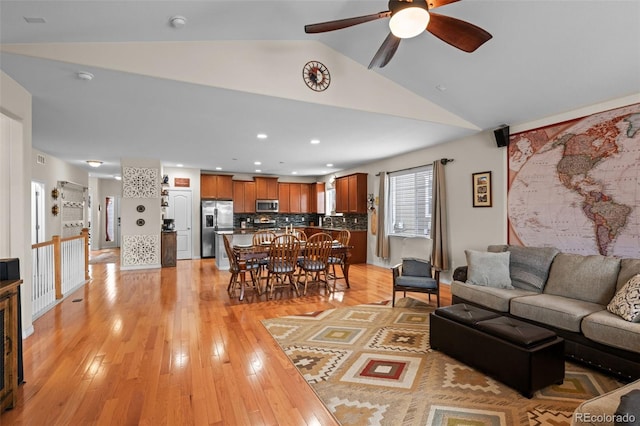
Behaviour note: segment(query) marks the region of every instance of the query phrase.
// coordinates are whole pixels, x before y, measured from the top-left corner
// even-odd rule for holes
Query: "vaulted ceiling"
[[[119,175],[121,157],[156,158],[167,164],[236,173],[317,176],[467,136],[499,125],[521,123],[640,92],[640,1],[502,1],[464,0],[438,8],[437,12],[473,23],[487,30],[494,37],[473,53],[462,52],[428,33],[404,40],[386,68],[366,68],[389,31],[387,18],[328,33],[305,34],[303,25],[385,11],[387,2],[367,0],[317,1],[99,1],[0,1],[0,68],[33,94],[33,147],[89,170],[84,160],[97,159],[105,162],[96,176]],[[310,60],[320,61],[330,69],[331,83],[326,91],[314,92],[302,80],[303,65]],[[168,21],[177,14],[186,17],[186,26],[174,29]],[[91,82],[77,78],[78,71],[93,73]],[[268,134],[267,139],[257,139],[258,132]],[[39,24],[26,22],[41,17]]]

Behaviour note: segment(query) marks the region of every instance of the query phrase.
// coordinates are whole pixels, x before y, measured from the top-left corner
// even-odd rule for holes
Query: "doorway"
[[[174,219],[175,228],[177,239],[177,248],[176,259],[192,259],[192,191],[187,189],[171,189],[169,192],[169,197],[168,201],[169,205],[166,216],[167,219]]]
[[[100,246],[102,248],[115,248],[120,247],[120,201],[119,197],[109,195],[104,198],[103,212],[104,210],[103,218],[104,232],[102,242]]]

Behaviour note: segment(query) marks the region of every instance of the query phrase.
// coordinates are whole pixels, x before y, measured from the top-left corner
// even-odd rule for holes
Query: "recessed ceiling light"
[[[333,164],[332,163],[328,163],[327,162],[326,167],[333,167]]]
[[[103,163],[102,161],[96,160],[87,160],[86,162],[92,167],[96,168],[102,165]]]
[[[119,181],[123,179],[122,178],[121,176],[114,176],[114,179]]]
[[[186,18],[178,15],[171,18],[170,18],[169,22],[172,27],[177,28],[181,28],[185,26],[186,22]]]
[[[183,167],[183,164],[176,164],[176,167]]]
[[[91,81],[94,77],[93,73],[81,71],[76,74],[78,79],[86,81]]]
[[[222,170],[222,167],[215,167],[215,170]]]
[[[321,141],[317,139],[313,139],[309,142],[312,144],[319,144],[320,142]]]
[[[265,139],[269,136],[266,135],[268,134],[261,133],[257,134],[257,138],[260,139]]]
[[[45,23],[46,23],[46,20],[44,18],[40,17],[23,17],[26,22],[30,24]]]
[[[297,174],[297,171],[292,171],[292,174],[295,175]]]
[[[256,169],[255,172],[257,173],[261,173],[262,172],[261,169]]]
[[[261,165],[261,162],[260,161],[256,161],[255,160],[254,165]]]

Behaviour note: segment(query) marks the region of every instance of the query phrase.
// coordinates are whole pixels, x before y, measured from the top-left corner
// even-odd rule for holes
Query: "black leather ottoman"
[[[528,323],[465,304],[459,304],[438,309],[430,315],[430,344],[432,349],[438,350],[490,376],[515,389],[529,399],[535,391],[550,385],[562,383],[564,378],[564,340],[551,331]]]

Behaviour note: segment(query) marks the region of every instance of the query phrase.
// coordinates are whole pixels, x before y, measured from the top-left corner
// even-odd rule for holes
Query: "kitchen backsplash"
[[[268,227],[281,228],[292,225],[297,226],[321,226],[333,228],[346,228],[352,230],[366,230],[368,225],[368,214],[346,214],[343,216],[327,216],[315,214],[258,213],[260,214],[234,214],[234,227],[241,228],[244,221],[246,228]]]

